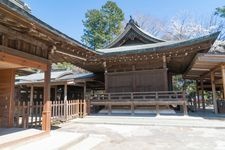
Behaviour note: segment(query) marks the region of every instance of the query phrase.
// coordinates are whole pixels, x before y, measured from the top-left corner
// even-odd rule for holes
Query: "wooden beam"
[[[211,69],[209,69],[211,70],[201,75],[202,78],[204,78],[210,74],[210,72],[214,72],[219,69],[220,69],[220,68],[222,64],[223,63],[220,63],[214,67]]]
[[[34,68],[43,70],[44,72],[47,68],[47,65],[45,65],[49,63],[49,60],[43,58],[30,54],[14,49],[3,46],[0,46],[0,57],[1,61],[6,61],[12,63],[18,64],[22,66]]]
[[[47,69],[46,64],[41,64],[43,63],[33,61],[29,59],[18,57],[20,56],[16,56],[10,55],[6,53],[0,52],[0,61],[9,63],[17,65],[20,68],[34,68],[39,69],[45,71]]]
[[[216,115],[218,112],[218,110],[216,98],[216,91],[215,80],[215,76],[214,72],[211,72],[211,78],[212,92],[213,101],[214,107],[214,111]]]
[[[46,49],[48,48],[46,44],[47,43],[41,42],[41,41],[34,38],[33,37],[26,34],[23,34],[17,31],[11,29],[5,26],[0,24],[0,32],[4,33],[3,35],[7,36],[6,35],[11,39],[15,39],[19,41],[22,40],[20,41],[24,41],[28,43],[32,44],[36,46],[42,47],[42,48]],[[4,44],[4,46],[7,46],[7,44]]]
[[[50,87],[51,71],[51,66],[49,63],[47,66],[47,70],[45,72],[45,77],[44,81],[45,79],[44,88],[44,103],[43,101],[44,105],[42,115],[42,130],[49,132],[51,129],[51,109],[50,92]]]
[[[78,59],[83,61],[87,61],[87,59],[79,56],[77,56],[74,54],[69,53],[71,52],[67,52],[63,51],[65,52],[57,50],[54,52],[61,54],[72,57],[73,58]]]

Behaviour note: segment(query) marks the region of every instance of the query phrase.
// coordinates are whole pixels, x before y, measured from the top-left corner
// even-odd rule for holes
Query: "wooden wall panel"
[[[13,112],[14,114],[13,107],[14,89],[15,75],[15,70],[11,69],[3,69],[5,70],[0,70],[0,127],[12,127],[13,125]]]
[[[108,91],[111,92],[123,92],[132,91],[132,74],[127,73],[113,74],[109,74],[111,73],[107,74],[108,76]]]
[[[165,89],[165,84],[167,84],[164,79],[165,74],[163,73],[166,73],[165,70],[161,69],[154,69],[156,70],[152,70],[140,72],[136,72],[135,78],[136,82],[136,90],[137,92],[150,91],[164,91],[168,89]]]
[[[108,89],[109,92],[136,92],[155,91],[166,91],[168,90],[167,73],[167,69],[154,69],[154,70],[134,71],[126,72],[108,73],[106,74],[108,79]]]

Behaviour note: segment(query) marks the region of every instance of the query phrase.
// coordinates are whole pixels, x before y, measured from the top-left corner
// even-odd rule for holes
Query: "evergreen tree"
[[[102,6],[100,10],[95,9],[91,10],[88,10],[86,14],[85,15],[85,20],[83,20],[84,27],[85,27],[84,31],[84,35],[80,38],[82,38],[82,42],[90,47],[95,49],[104,47],[107,44],[116,36],[121,32],[122,26],[122,22],[124,19],[124,14],[120,8],[118,7],[116,3],[108,0],[106,4]]]
[[[217,8],[216,9],[215,15],[219,15],[221,17],[225,18],[225,6]]]

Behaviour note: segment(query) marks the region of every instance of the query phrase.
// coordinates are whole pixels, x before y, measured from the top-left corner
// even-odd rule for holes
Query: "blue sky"
[[[107,0],[62,0],[24,0],[32,9],[32,14],[55,28],[70,36],[75,39],[80,41],[80,38],[83,33],[83,26],[82,21],[85,17],[85,12],[90,9],[97,9],[101,7]],[[130,15],[136,14],[136,13],[140,14],[149,15],[153,16],[162,20],[168,20],[172,17],[184,11],[191,12],[191,14],[195,14],[197,16],[202,16],[206,17],[212,14],[215,10],[215,8],[220,7],[225,5],[225,0],[114,0],[123,11],[125,14],[125,18],[128,19]]]

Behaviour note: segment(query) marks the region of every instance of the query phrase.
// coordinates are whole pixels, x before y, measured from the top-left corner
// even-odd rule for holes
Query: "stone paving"
[[[116,116],[92,116],[82,119],[78,119],[74,120],[69,123],[63,124],[59,130],[60,132],[80,133],[89,135],[90,136],[79,143],[67,148],[70,149],[84,149],[105,150],[103,149],[112,150],[122,149],[127,150],[145,150],[154,149],[161,150],[168,149],[166,150],[175,149],[194,149],[198,150],[201,149],[214,150],[212,149],[225,150],[225,121],[221,120],[210,120],[201,118],[191,117],[174,116],[146,117],[138,117]]]
[[[78,150],[144,150],[176,150],[174,149],[185,150],[193,149],[200,150],[225,150],[225,120],[221,117],[212,117],[208,119],[200,117],[176,116],[158,116],[154,117],[144,116],[88,116],[81,119],[76,119],[59,125],[52,130],[49,136],[27,143],[20,145],[14,145],[6,149],[19,149],[24,150],[37,149],[55,150],[59,149]]]

